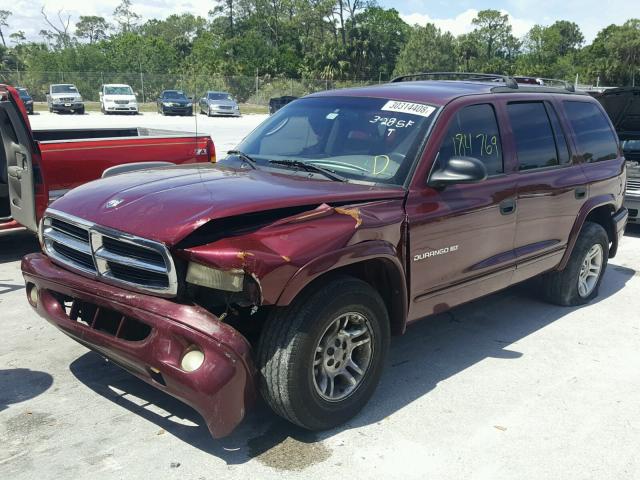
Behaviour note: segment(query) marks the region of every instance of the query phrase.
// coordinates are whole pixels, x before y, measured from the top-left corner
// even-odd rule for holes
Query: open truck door
[[[0,203],[4,204],[4,210],[9,210],[1,214],[9,213],[13,220],[33,231],[37,230],[36,210],[34,186],[34,147],[30,130],[16,101],[14,93],[10,87],[0,86],[0,139],[1,143],[0,156]]]

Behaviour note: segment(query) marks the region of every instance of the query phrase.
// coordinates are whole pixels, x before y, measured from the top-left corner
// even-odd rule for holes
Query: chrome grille
[[[45,214],[42,226],[42,239],[45,251],[53,261],[102,281],[134,290],[148,292],[163,296],[175,296],[177,292],[177,279],[172,258],[167,249],[163,244],[134,236],[100,226],[49,208]]]
[[[626,194],[636,196],[640,196],[640,178],[628,178],[627,181]]]
[[[127,105],[129,104],[129,100],[115,100],[114,103],[120,105]]]

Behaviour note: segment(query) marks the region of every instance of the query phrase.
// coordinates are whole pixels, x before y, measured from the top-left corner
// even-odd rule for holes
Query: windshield
[[[104,94],[107,95],[133,95],[133,92],[130,86],[105,86],[104,89]]]
[[[17,90],[19,93],[20,97],[26,98],[30,96],[26,88],[17,88]]]
[[[165,91],[163,95],[163,98],[170,99],[186,99],[186,98],[185,94],[181,91]]]
[[[301,99],[280,110],[257,128],[237,148],[253,158],[258,166],[268,165],[270,161],[302,161],[337,173],[350,180],[403,185],[427,131],[433,120],[436,107],[429,105],[374,98],[354,97],[319,97]],[[288,168],[279,164],[278,168]]]
[[[210,92],[208,95],[208,99],[213,100],[228,100],[232,101],[233,99],[231,95],[227,93],[215,92]]]
[[[52,93],[78,93],[78,92],[77,88],[73,85],[52,85],[51,90]]]

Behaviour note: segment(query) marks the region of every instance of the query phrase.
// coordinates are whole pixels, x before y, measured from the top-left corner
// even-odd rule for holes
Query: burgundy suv
[[[628,216],[622,205],[626,170],[615,132],[600,104],[589,96],[549,87],[518,85],[512,78],[474,75],[453,82],[432,74],[421,74],[378,86],[324,92],[297,99],[266,120],[219,164],[164,168],[115,176],[81,186],[55,202],[46,212],[39,231],[43,253],[26,256],[22,264],[28,300],[38,313],[74,339],[151,384],[193,406],[203,416],[214,437],[226,435],[240,422],[259,391],[277,414],[308,429],[327,429],[341,424],[357,413],[372,396],[381,374],[391,335],[402,335],[410,323],[542,274],[542,294],[557,305],[584,305],[596,296],[609,258],[614,256]]]

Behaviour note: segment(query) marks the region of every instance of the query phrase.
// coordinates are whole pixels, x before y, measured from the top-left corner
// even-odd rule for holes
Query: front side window
[[[567,116],[575,135],[578,148],[585,161],[590,162],[595,162],[608,160],[617,158],[618,147],[616,138],[613,133],[608,120],[598,106],[589,102],[573,101],[564,101],[564,106]]]
[[[300,99],[286,106],[264,122],[239,145],[238,149],[254,158],[258,166],[263,165],[283,169],[283,163],[294,161],[312,164],[339,174],[349,180],[400,185],[404,184],[437,109],[431,105],[378,98],[356,97],[317,97]]]
[[[515,139],[517,156],[519,164],[519,170],[528,170],[559,165],[558,155],[554,135],[546,109],[543,102],[525,102],[521,103],[510,103],[507,108],[513,134]]]
[[[438,153],[435,168],[446,163],[450,158],[463,156],[476,158],[484,163],[489,176],[500,174],[504,172],[500,135],[494,108],[488,104],[480,104],[465,107],[456,113],[450,124],[445,138]]]

